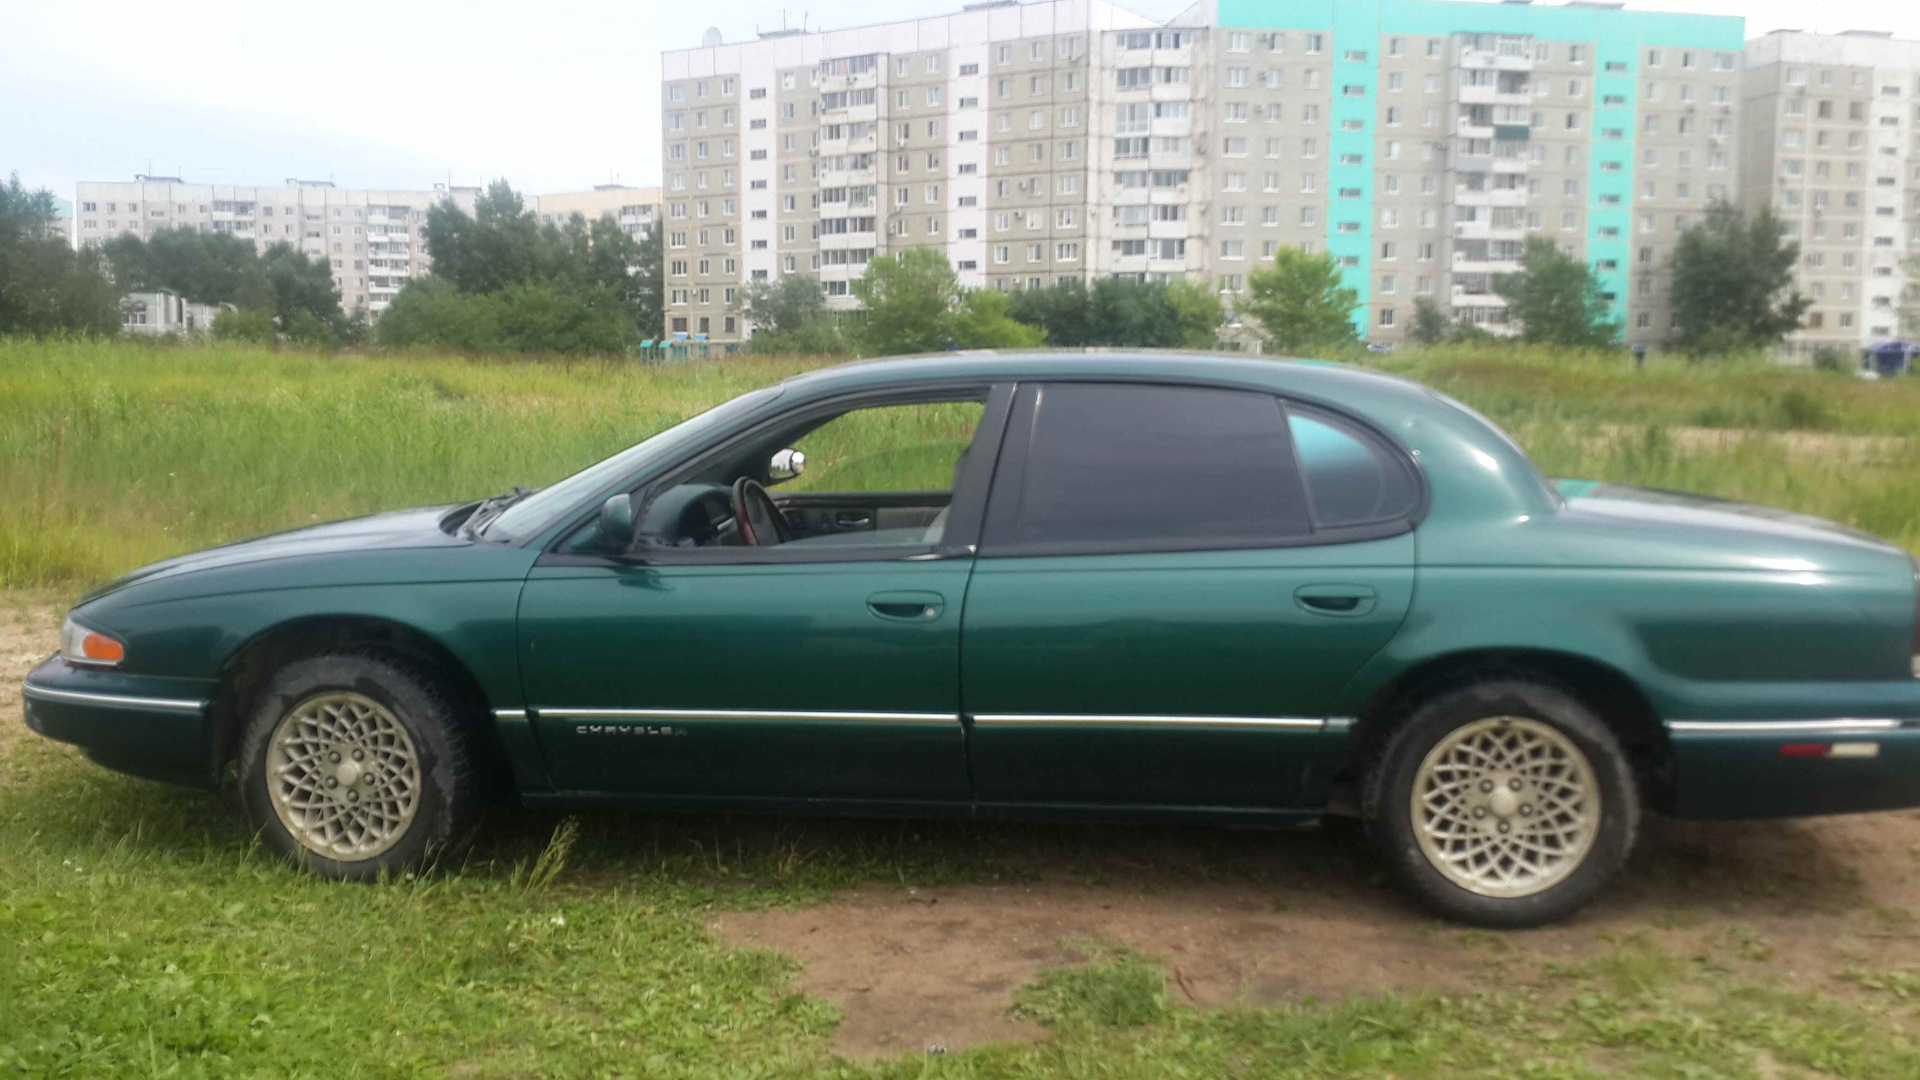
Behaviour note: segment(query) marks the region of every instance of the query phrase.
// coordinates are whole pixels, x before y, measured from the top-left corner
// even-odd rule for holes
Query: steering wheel
[[[733,485],[731,496],[733,512],[741,540],[747,546],[771,546],[787,542],[790,538],[785,522],[774,501],[764,486],[750,477],[742,476]]]

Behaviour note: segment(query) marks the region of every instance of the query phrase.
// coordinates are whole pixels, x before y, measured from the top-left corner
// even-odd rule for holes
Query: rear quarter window
[[[1411,515],[1419,503],[1419,486],[1411,466],[1402,452],[1352,423],[1324,411],[1297,405],[1288,405],[1288,424],[1316,527],[1325,529],[1391,522]]]

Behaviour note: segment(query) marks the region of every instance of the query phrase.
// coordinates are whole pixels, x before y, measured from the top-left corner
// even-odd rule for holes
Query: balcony
[[[1453,203],[1463,207],[1520,207],[1527,204],[1529,192],[1523,187],[1498,187],[1488,186],[1476,188],[1466,184],[1455,184]]]
[[[1524,224],[1518,223],[1497,224],[1489,220],[1470,220],[1453,223],[1452,234],[1456,240],[1508,241],[1521,241],[1525,240],[1526,230]]]
[[[1485,85],[1463,85],[1458,88],[1456,99],[1460,104],[1473,105],[1503,105],[1524,107],[1533,103],[1534,99],[1531,88],[1523,82],[1516,88],[1497,83]]]
[[[1514,274],[1520,272],[1521,266],[1518,257],[1470,255],[1462,252],[1454,252],[1450,264],[1452,271],[1458,273]]]
[[[1456,307],[1506,308],[1508,304],[1504,298],[1488,289],[1475,289],[1463,286],[1455,285],[1451,291],[1451,304]]]

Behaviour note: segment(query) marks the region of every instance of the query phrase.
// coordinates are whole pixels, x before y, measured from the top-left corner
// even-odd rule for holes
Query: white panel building
[[[436,185],[430,190],[386,190],[341,188],[328,181],[287,180],[282,186],[191,185],[173,177],[136,176],[131,182],[81,182],[77,185],[73,233],[76,245],[98,244],[119,235],[147,237],[164,228],[183,228],[222,233],[253,242],[260,253],[282,241],[329,265],[346,313],[362,308],[378,316],[410,278],[425,274],[430,263],[422,233],[428,209],[447,198],[471,215],[480,188]]]
[[[1897,40],[1882,32],[1854,31],[1832,35],[1779,31],[1748,42],[1743,87],[1747,128],[1742,190],[1749,209],[1770,203],[1802,246],[1796,286],[1814,301],[1802,327],[1785,345],[1789,354],[1802,359],[1825,347],[1851,354],[1864,344],[1920,336],[1920,325],[1902,325],[1901,309],[1909,287],[1908,261],[1920,252],[1920,41]]]

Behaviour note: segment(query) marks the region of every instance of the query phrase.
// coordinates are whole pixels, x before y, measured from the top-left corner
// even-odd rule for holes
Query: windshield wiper
[[[532,489],[517,485],[510,490],[483,500],[468,517],[463,526],[463,531],[470,536],[478,536],[492,520],[509,507],[532,493]]]

